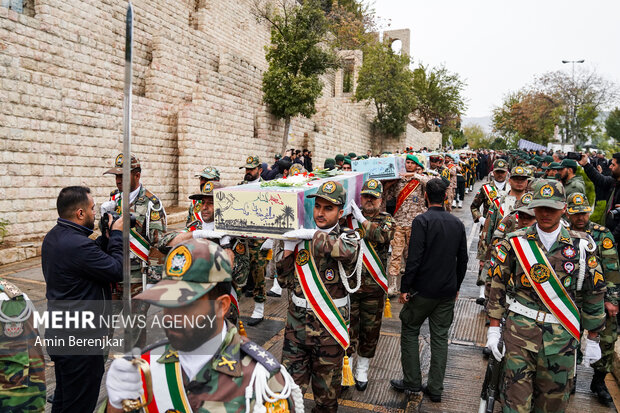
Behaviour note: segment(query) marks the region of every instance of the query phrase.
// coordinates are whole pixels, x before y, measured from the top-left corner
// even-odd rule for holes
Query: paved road
[[[468,270],[456,307],[455,320],[449,335],[449,355],[442,403],[433,403],[419,395],[409,397],[390,390],[389,379],[402,377],[400,362],[400,322],[397,316],[402,305],[392,302],[394,318],[384,320],[377,355],[372,361],[369,373],[370,383],[366,392],[359,392],[352,388],[345,391],[341,396],[339,412],[476,412],[486,363],[480,351],[486,340],[483,315],[475,301],[478,289],[475,285],[477,270],[475,255],[478,226],[473,224],[469,210],[473,194],[467,194],[464,209],[458,209],[454,212],[465,224],[467,230],[470,255]],[[277,357],[281,357],[287,300],[285,296],[281,298],[268,298],[265,311],[267,319],[256,327],[246,327],[249,337],[269,350]],[[45,286],[38,258],[0,268],[0,275],[14,282],[30,296],[39,310],[45,308]],[[591,413],[617,411],[600,406],[589,391],[592,370],[579,366],[577,392],[571,401],[568,411],[577,413],[587,411]],[[430,355],[428,326],[424,325],[419,348],[422,354],[424,381],[426,377]],[[242,298],[241,307],[242,320],[247,320],[252,311],[253,304],[250,298]],[[48,393],[52,393],[54,388],[53,367],[47,366]],[[312,393],[306,393],[307,411],[313,406]],[[608,386],[613,387],[612,392],[619,393],[616,383],[608,378]],[[105,397],[105,390],[102,385],[101,398]]]

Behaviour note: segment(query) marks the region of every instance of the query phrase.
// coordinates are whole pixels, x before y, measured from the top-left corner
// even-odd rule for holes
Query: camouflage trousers
[[[617,317],[611,317],[607,314],[605,326],[604,330],[599,333],[601,353],[602,355],[601,359],[591,365],[595,369],[593,370],[607,373],[611,373],[614,351],[615,343],[618,337]]]
[[[506,341],[506,358],[503,390],[502,394],[503,408],[503,413],[527,413],[534,412],[538,413],[549,412],[559,413],[564,412],[568,403],[574,375],[575,351],[551,355],[546,355],[542,352],[535,353],[517,346],[509,341]]]
[[[0,370],[2,374],[0,378],[0,411],[5,412],[44,412],[46,400],[45,365],[41,347],[32,345],[30,349],[30,356],[27,352],[24,357],[28,358],[28,363],[25,367],[21,361],[17,362],[16,358],[10,361],[0,360]],[[13,357],[8,356],[9,359]]]
[[[444,202],[444,206],[446,211],[451,212],[452,210],[452,203],[455,197],[455,188],[451,187],[449,187],[446,192],[446,199]]]
[[[355,353],[362,357],[369,358],[373,358],[375,353],[380,334],[381,327],[386,295],[383,289],[378,285],[365,288],[371,291],[359,291],[350,295],[351,300],[350,307],[350,319],[349,332],[351,344],[347,352],[349,356]]]
[[[266,301],[265,282],[265,271],[267,263],[267,257],[268,251],[259,249],[262,244],[262,240],[257,243],[250,242],[249,251],[249,270],[254,282],[254,286],[253,293],[254,301],[260,303]]]
[[[300,386],[303,394],[311,382],[313,396],[316,404],[312,411],[314,413],[329,413],[336,412],[338,408],[338,398],[341,392],[342,370],[345,351],[332,337],[326,337],[324,328],[317,325],[319,321],[311,310],[296,309],[297,314],[307,311],[306,316],[298,317],[292,315],[289,310],[286,324],[282,356],[282,363],[291,375],[296,384]]]
[[[400,226],[396,226],[393,239],[392,238],[391,244],[392,250],[390,260],[388,267],[388,275],[397,277],[400,276],[401,267],[402,265],[401,261],[403,258],[406,263],[408,254],[408,250],[411,233],[411,227]]]
[[[45,412],[46,398],[45,383],[42,383],[42,386],[32,386],[24,388],[0,391],[0,411],[5,412]]]

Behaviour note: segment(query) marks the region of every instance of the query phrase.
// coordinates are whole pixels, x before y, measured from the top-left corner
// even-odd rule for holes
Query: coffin
[[[400,156],[389,156],[387,157],[382,157],[357,160],[352,160],[352,171],[367,173],[369,179],[385,180],[394,179],[400,179],[400,174],[405,172],[405,158]]]

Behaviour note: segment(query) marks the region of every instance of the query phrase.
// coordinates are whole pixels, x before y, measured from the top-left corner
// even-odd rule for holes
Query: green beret
[[[340,154],[337,154],[335,157],[335,161],[337,162],[344,161],[345,159],[344,155]]]
[[[571,168],[577,169],[577,164],[576,160],[572,159],[563,159],[561,163],[562,168],[568,167]]]

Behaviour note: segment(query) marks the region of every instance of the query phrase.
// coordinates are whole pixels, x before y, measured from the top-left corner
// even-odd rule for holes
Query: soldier
[[[491,243],[492,248],[491,249],[492,256],[495,256],[496,251],[495,247],[498,243],[500,241],[506,238],[506,235],[519,229],[529,227],[535,223],[535,218],[534,211],[529,208],[529,206],[533,198],[533,193],[527,191],[515,204],[513,211],[502,219],[500,223],[497,227],[493,235]]]
[[[336,412],[338,407],[337,400],[341,390],[342,371],[345,352],[350,343],[347,327],[349,298],[347,292],[350,288],[346,276],[351,270],[357,254],[358,242],[355,232],[342,229],[338,223],[344,212],[343,208],[346,201],[346,191],[339,182],[326,181],[315,194],[307,196],[316,198],[313,215],[317,230],[304,229],[286,232],[284,236],[302,241],[286,241],[282,258],[276,262],[280,284],[290,291],[282,360],[295,381],[304,391],[311,380],[316,406],[311,411],[325,413]]]
[[[335,157],[335,163],[336,167],[338,170],[342,169],[345,160],[345,156],[342,154],[337,154]]]
[[[424,196],[424,188],[426,183],[430,178],[419,173],[423,171],[424,165],[415,155],[406,155],[406,173],[401,175],[401,179],[385,182],[385,201],[396,199],[394,214],[395,231],[391,245],[392,249],[388,272],[390,276],[388,294],[391,298],[398,294],[397,278],[401,275],[402,258],[406,261],[411,230],[411,223],[416,216],[426,211]]]
[[[141,173],[141,167],[138,158],[132,154],[131,159],[130,191],[129,198],[131,215],[136,218],[136,226],[130,233],[130,241],[132,253],[131,266],[131,295],[134,296],[144,289],[147,283],[153,284],[161,280],[162,268],[161,261],[162,257],[155,247],[161,237],[166,231],[166,213],[163,205],[157,197],[140,183]],[[123,178],[122,172],[123,160],[123,153],[117,156],[113,167],[104,173],[115,175],[117,189],[110,194],[110,201],[102,204],[101,211],[102,215],[107,212],[113,211],[120,215],[122,211],[123,196],[122,192]],[[132,307],[132,313],[146,314],[149,306],[144,303],[134,303]],[[113,288],[113,300],[121,300],[123,296],[123,283],[117,283]],[[146,338],[146,331],[142,330],[137,336],[137,345],[144,345]]]
[[[510,234],[498,244],[495,264],[491,269],[493,277],[487,312],[492,319],[487,336],[487,346],[497,360],[506,356],[502,399],[504,412],[563,412],[567,404],[574,373],[576,349],[580,344],[580,328],[588,329],[586,354],[591,355],[600,350],[595,340],[605,321],[603,299],[606,288],[599,259],[592,253],[593,247],[587,234],[566,229],[560,222],[566,208],[564,189],[559,181],[542,180],[536,184],[531,204],[537,219],[537,224]],[[504,316],[506,320],[503,332],[504,348],[498,348],[501,336],[500,321]],[[581,289],[582,305],[579,309],[575,303],[575,295]]]
[[[345,157],[341,170],[346,172],[347,171],[352,171],[352,165],[351,160],[349,157]]]
[[[449,171],[450,175],[449,181],[450,181],[447,192],[446,209],[450,213],[452,210],[453,204],[457,182],[457,174],[460,169],[454,162],[453,154],[445,154],[445,161],[446,167]]]
[[[557,178],[561,180],[565,188],[567,199],[574,193],[578,193],[585,194],[586,192],[585,184],[582,177],[576,175],[577,168],[578,166],[576,161],[572,159],[564,159],[561,164],[561,168],[557,174]]]
[[[475,155],[472,151],[471,156],[469,159],[469,166],[470,173],[468,182],[468,186],[469,190],[473,192],[473,190],[476,178],[476,174],[475,172],[478,166],[479,162],[479,161]]]
[[[387,264],[390,242],[394,235],[395,226],[391,215],[380,211],[382,200],[383,186],[379,180],[371,179],[364,183],[361,192],[361,210],[352,202],[352,214],[355,221],[351,220],[349,227],[359,231],[363,234],[362,249],[361,253],[364,254],[364,267],[362,273],[362,283],[360,289],[351,295],[350,316],[351,320],[349,330],[351,341],[349,356],[354,353],[358,354],[357,362],[354,376],[356,388],[360,391],[365,391],[368,384],[368,372],[370,359],[374,357],[379,337],[388,283],[385,270]]]
[[[167,339],[148,347],[141,356],[150,366],[154,391],[153,399],[147,407],[148,411],[189,411],[200,412],[253,410],[256,403],[264,404],[267,411],[289,411],[303,412],[303,396],[289,375],[271,354],[239,334],[236,327],[223,319],[230,307],[231,263],[226,253],[215,243],[202,239],[195,239],[176,245],[167,256],[164,280],[135,298],[163,308],[163,316],[175,320],[174,328],[165,328]],[[111,363],[106,382],[108,397],[107,412],[122,412],[122,401],[139,399],[143,392],[144,383],[137,367],[124,358],[117,358]],[[267,403],[266,394],[277,400]],[[177,323],[179,319],[183,320],[180,327]]]
[[[216,168],[208,166],[199,174],[194,176],[200,178],[200,189],[201,191],[206,182],[211,181],[220,182],[220,173]],[[188,215],[186,221],[186,227],[193,222],[200,219],[200,215],[199,213],[201,209],[199,205],[201,201],[193,198],[188,210]]]
[[[38,332],[34,327],[32,311],[34,307],[28,296],[13,284],[0,278],[0,337],[0,410],[8,412],[44,412],[46,400],[45,365],[42,344],[37,344]]]
[[[569,196],[568,201],[567,215],[571,230],[582,231],[590,234],[596,243],[598,255],[600,259],[604,277],[607,284],[607,291],[605,295],[605,310],[607,314],[605,328],[600,334],[601,359],[592,365],[594,369],[594,375],[590,387],[602,404],[609,406],[613,401],[604,381],[606,375],[611,372],[615,343],[618,337],[617,328],[618,300],[620,291],[620,278],[618,254],[614,238],[608,229],[589,220],[592,210],[586,196],[577,192]]]
[[[544,170],[544,179],[557,179],[556,175],[563,169],[560,163],[554,162],[552,162],[547,166],[541,168]]]
[[[242,244],[238,244],[234,250],[236,254],[247,254],[249,257],[251,277],[248,276],[248,282],[247,287],[253,287],[251,294],[255,303],[253,312],[250,319],[247,324],[253,326],[259,324],[264,318],[264,304],[266,299],[265,284],[265,273],[268,251],[260,248],[265,240],[259,239],[248,239]],[[246,160],[245,165],[241,166],[240,169],[245,168],[246,173],[243,181],[239,185],[263,181],[260,177],[262,169],[259,156],[249,156]]]

